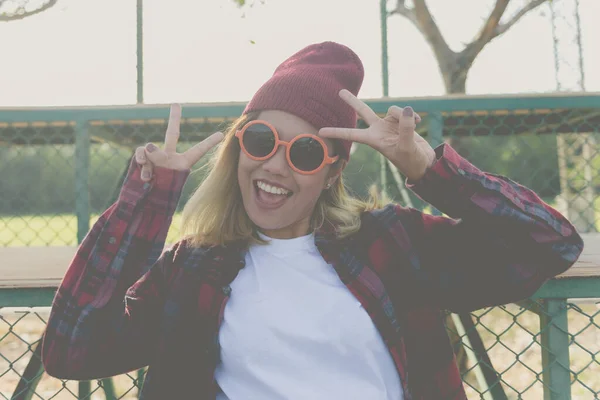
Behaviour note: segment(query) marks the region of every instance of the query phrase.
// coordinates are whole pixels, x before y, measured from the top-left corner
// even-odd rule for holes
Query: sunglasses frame
[[[270,158],[276,153],[280,146],[284,146],[286,150],[286,159],[290,168],[296,172],[305,175],[311,175],[317,173],[327,165],[335,163],[339,159],[338,155],[331,157],[328,154],[328,147],[323,139],[313,134],[300,134],[288,142],[280,140],[279,134],[273,125],[266,121],[260,120],[254,120],[249,122],[236,132],[235,136],[239,139],[239,143],[242,151],[251,159],[257,161],[264,161]],[[298,168],[292,163],[290,153],[292,145],[298,140],[307,137],[319,142],[323,148],[324,152],[324,156],[320,165],[312,171],[305,171]],[[272,132],[275,138],[275,144],[272,150],[268,155],[261,157],[257,157],[249,153],[243,143],[243,135],[249,127],[258,124],[266,125]]]

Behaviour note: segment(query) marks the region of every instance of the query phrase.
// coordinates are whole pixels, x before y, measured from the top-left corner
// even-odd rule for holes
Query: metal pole
[[[388,16],[387,9],[387,0],[380,0],[380,16],[381,38],[381,42],[382,50],[381,54],[382,66],[382,76],[383,96],[388,98],[389,92],[389,84],[388,61],[388,49],[387,20]]]
[[[435,148],[444,142],[443,136],[444,124],[444,118],[441,112],[431,112],[428,116],[428,132],[427,139],[430,145]],[[432,205],[432,215],[442,215],[442,213],[434,207]]]
[[[140,104],[144,102],[143,97],[143,0],[137,0],[137,103]]]
[[[381,39],[382,84],[383,92],[383,97],[388,97],[389,93],[388,64],[387,34],[387,0],[380,0],[380,17]],[[383,155],[379,155],[380,163],[380,179],[382,188],[381,192],[385,198],[387,195],[387,187],[388,183],[387,178],[387,165],[386,160]]]
[[[576,39],[579,51],[579,57],[578,61],[580,72],[581,90],[585,92],[585,71],[583,57],[583,49],[581,29],[581,24],[579,8],[579,0],[575,0],[575,13],[577,34],[576,35]]]
[[[77,219],[77,243],[80,244],[90,229],[89,181],[90,151],[90,139],[88,122],[84,120],[77,120],[75,127],[75,196],[75,208]]]
[[[544,385],[544,400],[571,400],[571,377],[569,351],[570,340],[569,336],[568,325],[567,301],[564,299],[548,299],[543,302],[544,311],[540,316],[540,332],[542,359],[542,377]]]

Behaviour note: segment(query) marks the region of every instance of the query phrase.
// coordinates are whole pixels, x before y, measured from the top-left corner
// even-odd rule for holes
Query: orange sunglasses
[[[314,174],[318,172],[326,165],[335,163],[338,159],[338,156],[330,157],[328,154],[328,147],[322,138],[312,134],[300,134],[288,142],[280,140],[278,133],[274,126],[265,121],[259,120],[253,120],[245,125],[242,129],[237,131],[235,136],[239,139],[240,146],[243,152],[250,158],[257,161],[263,161],[268,159],[274,155],[280,146],[286,147],[286,158],[288,163],[293,170],[301,174]]]

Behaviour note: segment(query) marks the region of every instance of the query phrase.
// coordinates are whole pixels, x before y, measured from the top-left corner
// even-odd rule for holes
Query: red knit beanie
[[[271,110],[286,111],[303,119],[318,129],[325,127],[342,127],[355,128],[357,120],[356,112],[339,97],[339,91],[345,88],[357,96],[362,84],[364,73],[362,62],[356,54],[346,46],[332,42],[325,42],[305,47],[278,66],[273,75],[257,92],[245,108],[244,114],[254,111]],[[352,142],[339,140],[337,148],[340,158],[348,160]]]

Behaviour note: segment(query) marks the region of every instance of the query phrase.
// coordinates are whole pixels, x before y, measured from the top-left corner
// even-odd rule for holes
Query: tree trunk
[[[461,70],[460,68],[444,67],[440,65],[440,69],[442,74],[446,91],[446,94],[466,94],[466,80],[468,71],[470,68],[466,70]]]

